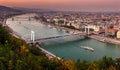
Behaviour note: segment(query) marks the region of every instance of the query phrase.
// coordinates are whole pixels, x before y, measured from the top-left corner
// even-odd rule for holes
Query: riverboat
[[[83,49],[88,50],[93,52],[95,50],[93,48],[85,46],[84,48],[83,46]]]

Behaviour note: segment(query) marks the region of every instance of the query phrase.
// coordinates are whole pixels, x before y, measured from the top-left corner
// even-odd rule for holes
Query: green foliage
[[[46,58],[42,58],[40,62],[39,60],[40,65],[43,67],[43,70],[59,70],[61,67],[62,66],[60,60],[56,59],[49,60]]]
[[[5,66],[4,62],[0,61],[0,70],[6,70],[6,64]]]
[[[87,70],[90,64],[90,63],[87,62],[89,61],[82,61],[82,62],[79,60],[77,60],[76,64],[77,70]]]
[[[27,70],[28,68],[27,69],[27,65],[24,61],[20,60],[17,60],[15,69],[18,70]]]
[[[105,57],[101,58],[103,59],[99,61],[100,65],[99,63],[100,67],[100,69],[103,70],[107,70],[107,68],[109,68],[111,66],[115,66],[115,61],[110,57],[103,56]]]
[[[10,35],[8,31],[3,27],[2,26],[1,24],[0,27],[0,43],[3,44],[4,44],[6,40],[8,40]]]
[[[78,70],[81,69],[81,62],[79,58],[76,63],[76,66]]]
[[[70,59],[62,61],[62,66],[61,70],[76,70],[75,63],[72,59]]]
[[[116,69],[119,70],[120,68],[120,58],[117,58],[115,62],[116,66]]]
[[[29,47],[30,52],[35,55],[38,56],[46,56],[37,48],[35,48],[34,46],[31,48]]]
[[[64,24],[64,20],[59,20],[58,23],[59,24],[61,25]]]
[[[100,70],[99,67],[99,63],[96,61],[95,61],[91,64],[90,64],[87,70]]]

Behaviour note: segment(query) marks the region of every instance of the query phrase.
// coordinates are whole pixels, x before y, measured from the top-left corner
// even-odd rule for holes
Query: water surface
[[[44,46],[43,47],[43,48],[62,58],[66,59],[71,58],[75,60],[79,59],[83,60],[94,61],[92,60],[97,60],[103,57],[104,56],[113,57],[111,58],[116,58],[120,57],[120,46],[117,46],[113,44],[108,43],[104,43],[93,39],[85,38],[87,39],[77,40],[80,38],[77,36],[72,36],[70,37],[66,37],[50,40],[44,41],[44,43],[48,45]],[[33,31],[35,32],[35,39],[45,38],[47,37],[51,37],[56,36],[69,34],[64,31],[65,30],[60,30],[50,26],[42,24],[34,19],[33,18],[30,22],[28,19],[21,18],[17,18],[19,19],[12,21],[12,18],[11,18],[6,21],[6,24],[16,32],[23,37],[28,38],[26,39],[30,39],[30,32]],[[94,52],[92,52],[84,49],[82,48],[86,46],[91,47],[94,49]],[[28,17],[29,19],[30,15],[23,15],[18,17]]]

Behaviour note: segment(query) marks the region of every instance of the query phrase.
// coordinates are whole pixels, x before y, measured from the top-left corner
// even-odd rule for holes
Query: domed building
[[[116,34],[116,38],[120,38],[120,29]]]

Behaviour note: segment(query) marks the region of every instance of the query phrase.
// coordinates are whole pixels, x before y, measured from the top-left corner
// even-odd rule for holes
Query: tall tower
[[[34,44],[35,38],[35,32],[33,31],[31,31],[31,39]]]

